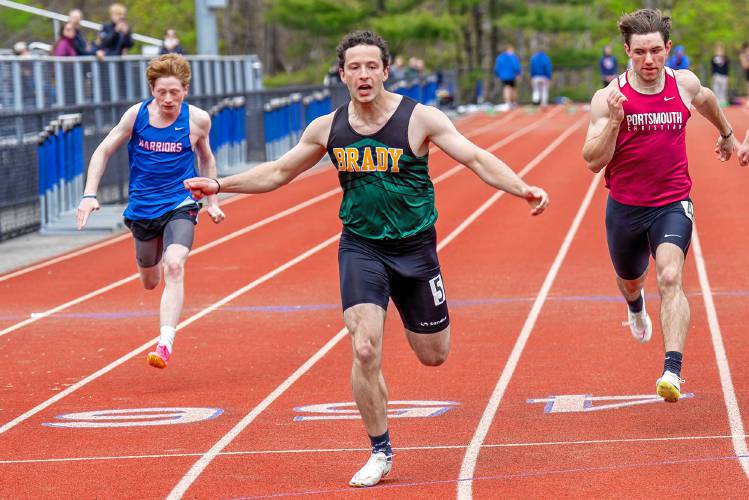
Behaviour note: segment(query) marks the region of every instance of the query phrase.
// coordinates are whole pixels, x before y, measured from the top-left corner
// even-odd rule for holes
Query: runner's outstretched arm
[[[486,183],[498,189],[526,200],[532,206],[531,215],[541,214],[549,204],[548,194],[541,188],[528,185],[504,162],[489,152],[477,146],[467,139],[457,130],[452,122],[442,111],[430,106],[419,105],[416,109],[417,123],[424,128],[427,140],[431,141],[451,157],[469,168]]]
[[[76,212],[76,225],[79,230],[84,227],[91,212],[99,210],[100,205],[96,197],[100,181],[105,171],[108,160],[111,156],[124,142],[130,138],[140,105],[139,103],[128,109],[114,128],[108,134],[95,150],[89,162],[87,173],[87,179],[83,197],[80,202]]]
[[[693,96],[692,104],[698,112],[710,121],[716,128],[720,135],[716,144],[715,151],[721,161],[725,161],[729,160],[736,146],[732,128],[721,108],[714,93],[709,88],[702,86],[698,78],[691,71],[685,70],[679,70],[676,74],[680,86]]]
[[[327,139],[332,121],[333,115],[329,114],[313,121],[303,133],[299,143],[277,160],[265,162],[251,169],[225,178],[213,179],[204,177],[187,179],[184,183],[186,189],[190,190],[194,198],[213,195],[219,192],[252,193],[261,193],[274,190],[286,184],[303,172],[315,165],[325,155]]]

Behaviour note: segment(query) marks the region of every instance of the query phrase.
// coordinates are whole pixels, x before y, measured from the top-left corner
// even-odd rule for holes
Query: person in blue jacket
[[[549,93],[549,89],[552,77],[552,61],[542,48],[532,55],[530,62],[530,73],[532,89],[532,102],[536,105],[546,106],[548,103]]]
[[[674,48],[673,54],[668,58],[667,66],[675,70],[684,69],[689,69],[690,62],[688,57],[685,53],[685,49],[683,45],[679,45]]]
[[[617,77],[618,71],[618,63],[617,59],[613,54],[611,45],[606,45],[603,49],[603,54],[599,61],[599,67],[602,80],[602,86],[603,88],[607,87],[610,82]]]
[[[505,51],[499,54],[496,59],[494,71],[496,76],[501,82],[503,86],[503,94],[504,102],[511,107],[517,105],[516,81],[522,71],[520,61],[516,54],[512,46],[508,46]]]

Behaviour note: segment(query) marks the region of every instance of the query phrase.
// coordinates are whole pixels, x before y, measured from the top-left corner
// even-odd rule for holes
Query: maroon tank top
[[[606,184],[613,199],[627,205],[656,207],[683,200],[689,196],[692,183],[689,175],[685,140],[686,124],[691,114],[681,99],[673,70],[665,67],[665,84],[663,90],[656,94],[641,94],[628,83],[627,71],[618,77],[619,89],[628,100],[623,104],[625,117],[620,126],[614,154],[605,171]]]

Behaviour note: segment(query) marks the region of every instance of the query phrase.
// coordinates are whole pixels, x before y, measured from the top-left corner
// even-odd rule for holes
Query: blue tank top
[[[150,98],[142,103],[135,121],[128,147],[130,172],[128,205],[123,215],[132,220],[154,219],[182,204],[190,195],[183,185],[184,180],[196,176],[195,159],[190,140],[189,105],[184,100],[179,115],[172,125],[162,128],[150,126],[148,106],[154,98]]]

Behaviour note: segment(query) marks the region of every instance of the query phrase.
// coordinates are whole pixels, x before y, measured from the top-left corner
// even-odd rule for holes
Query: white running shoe
[[[657,381],[656,391],[659,397],[663,397],[666,402],[677,402],[681,396],[680,389],[680,384],[685,381],[672,372],[667,370],[663,374]]]
[[[640,291],[643,297],[643,305],[642,310],[638,313],[634,313],[627,308],[628,314],[628,319],[627,323],[634,339],[641,343],[646,343],[652,338],[652,322],[646,310],[644,300],[644,292]]]
[[[389,473],[392,467],[392,456],[389,460],[386,454],[382,452],[372,454],[366,463],[352,478],[349,482],[349,485],[355,487],[368,487],[376,485],[385,476]]]

